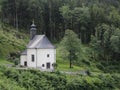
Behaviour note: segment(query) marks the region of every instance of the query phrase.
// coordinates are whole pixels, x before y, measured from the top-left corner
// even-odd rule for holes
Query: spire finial
[[[36,26],[34,22],[34,20],[33,18],[31,27],[34,27],[35,29]]]
[[[34,18],[32,22],[34,25]]]
[[[37,28],[36,30],[36,25],[34,23],[34,19],[33,19],[30,31],[30,39],[32,40],[36,34]]]

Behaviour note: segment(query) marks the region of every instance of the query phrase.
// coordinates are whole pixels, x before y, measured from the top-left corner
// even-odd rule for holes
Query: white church
[[[35,68],[46,71],[50,70],[50,71],[52,70],[53,72],[54,68],[54,64],[56,63],[56,49],[54,45],[52,45],[52,44],[45,35],[36,35],[36,30],[37,32],[36,25],[35,26],[34,21],[32,25],[31,24],[30,35],[30,40],[27,46],[26,45],[26,50],[21,53],[20,60],[20,65],[24,67],[33,68]]]

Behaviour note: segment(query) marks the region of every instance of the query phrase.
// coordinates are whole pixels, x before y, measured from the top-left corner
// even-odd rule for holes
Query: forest
[[[30,29],[33,19],[37,28],[37,34],[45,34],[49,39],[49,40],[53,42],[56,47],[57,52],[57,56],[56,58],[58,63],[57,71],[54,73],[44,73],[32,70],[24,71],[11,68],[11,70],[5,67],[0,66],[0,80],[0,89],[6,90],[10,87],[11,83],[14,83],[12,90],[43,90],[48,90],[48,88],[51,90],[120,90],[120,81],[119,83],[120,75],[120,0],[0,0],[0,60],[4,59],[8,59],[9,61],[14,63],[18,63],[20,51],[24,50],[26,44],[28,43],[29,39]],[[87,70],[90,74],[87,76],[81,75],[71,76],[62,74],[58,71],[64,70],[63,64],[69,64],[68,60],[70,60],[70,68],[74,70],[75,69],[79,70],[78,67]],[[3,84],[8,79],[8,88]],[[18,54],[12,57],[9,57],[12,53]],[[17,88],[13,88],[15,84]],[[33,73],[36,73],[35,78]],[[32,85],[33,82],[36,85]],[[5,80],[2,79],[3,76]],[[61,86],[56,86],[59,84]],[[57,81],[56,83],[53,81]],[[26,76],[29,75],[29,77]],[[13,80],[13,82],[10,81]]]
[[[62,40],[63,36],[64,36],[65,30],[69,29],[74,31],[78,36],[81,41],[82,44],[86,44],[95,50],[94,51],[92,56],[95,60],[97,58],[108,61],[110,60],[114,60],[118,62],[119,62],[120,54],[120,9],[120,1],[118,0],[88,0],[38,0],[1,0],[0,5],[1,3],[1,19],[2,25],[9,25],[13,26],[17,30],[21,32],[24,32],[29,34],[30,25],[31,25],[33,19],[34,19],[36,26],[37,24],[38,34],[46,34],[47,37],[54,42],[58,42]],[[96,55],[95,51],[99,53]]]
[[[104,24],[108,25],[108,27],[114,26],[115,28],[119,28],[119,23],[120,19],[119,12],[119,7],[120,1],[118,0],[88,0],[42,0],[18,0],[1,0],[1,21],[3,24],[7,24],[11,25],[20,31],[22,29],[26,30],[24,31],[28,33],[29,33],[29,29],[32,21],[34,19],[38,29],[38,33],[41,34],[45,34],[52,40],[61,40],[61,39],[63,36],[66,29],[70,29],[77,33],[79,37],[82,41],[84,43],[89,43],[91,40],[91,35],[95,36],[97,31],[97,29],[96,28],[103,25]]]

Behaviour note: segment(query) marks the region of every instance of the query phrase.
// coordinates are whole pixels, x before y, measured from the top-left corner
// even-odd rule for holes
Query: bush
[[[103,74],[91,76],[79,76],[78,78],[74,79],[67,80],[66,76],[62,74],[59,72],[51,72],[53,73],[47,72],[41,72],[38,70],[18,70],[10,68],[9,69],[2,66],[0,66],[0,72],[3,74],[0,74],[1,75],[9,79],[14,82],[21,87],[26,88],[27,90],[31,89],[29,90],[113,90],[117,88],[120,88],[120,75],[118,74]],[[3,88],[7,89],[4,87],[5,86],[0,84],[0,89]],[[15,90],[17,89],[12,89]],[[18,88],[17,90],[19,90]]]

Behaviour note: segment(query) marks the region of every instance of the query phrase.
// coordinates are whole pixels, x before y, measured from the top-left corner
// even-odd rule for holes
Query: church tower
[[[37,32],[36,25],[34,23],[34,19],[33,22],[31,26],[30,33],[30,39],[32,40],[36,34]]]

